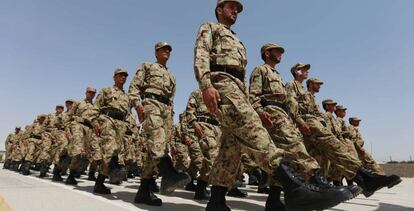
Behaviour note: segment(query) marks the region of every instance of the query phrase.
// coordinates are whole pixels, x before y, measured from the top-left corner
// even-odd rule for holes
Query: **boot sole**
[[[151,206],[162,206],[162,202],[160,203],[151,203],[145,202],[138,200],[134,200],[134,203],[139,204],[145,204]]]
[[[402,182],[402,179],[397,179],[399,180],[395,180],[395,181],[391,183],[387,186],[389,189],[395,186],[396,185],[397,185]]]
[[[175,190],[176,189],[183,187],[185,187],[190,181],[191,183],[191,177],[187,177],[189,178],[178,181],[170,187],[163,190],[162,186],[164,185],[161,182],[161,194],[165,195],[169,195],[173,193]]]
[[[351,196],[345,197],[341,200],[334,203],[327,203],[322,205],[318,204],[303,204],[298,206],[298,204],[292,205],[294,206],[285,205],[287,211],[308,211],[319,210],[323,210],[328,209],[335,206],[339,204],[347,201],[353,198],[353,196],[351,192],[350,195]]]

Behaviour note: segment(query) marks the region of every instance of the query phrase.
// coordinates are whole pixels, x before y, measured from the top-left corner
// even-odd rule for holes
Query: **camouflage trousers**
[[[69,140],[70,140],[67,148],[68,150],[68,154],[70,157],[74,157],[78,155],[84,155],[90,152],[89,142],[90,143],[91,142],[93,129],[80,123],[76,122],[72,122],[69,127],[68,134]]]
[[[342,181],[342,180],[344,176],[340,169],[335,165],[330,165],[328,171],[328,177],[334,181]],[[353,158],[359,160],[358,155],[358,154],[353,143],[353,142],[348,139],[340,139],[345,145],[347,148],[347,150]]]
[[[200,180],[208,182],[209,180],[209,176],[213,165],[218,155],[220,146],[220,142],[221,132],[219,126],[216,126],[208,123],[200,122],[199,123],[199,124],[203,130],[203,134],[204,133],[203,137],[199,138],[198,142],[202,153],[203,160],[202,167],[199,171],[200,176],[199,177]]]
[[[372,170],[376,173],[381,175],[385,175],[385,173],[381,167],[374,159],[370,153],[362,147],[358,146],[360,145],[355,144],[355,148],[358,156],[364,166]]]
[[[172,137],[173,122],[172,117],[172,107],[164,104],[155,100],[149,99],[145,99],[143,103],[145,112],[145,119],[142,124],[142,127],[146,135],[147,156],[143,167],[143,171],[142,178],[147,179],[153,178],[154,176],[158,174],[158,164],[162,158],[166,155],[167,144]]]
[[[240,149],[243,147],[250,158],[262,169],[271,175],[275,168],[277,168],[285,154],[284,150],[276,148],[267,131],[262,125],[260,118],[249,102],[246,89],[243,83],[224,74],[220,73],[211,75],[211,80],[214,87],[218,90],[221,99],[218,116],[221,126],[222,135],[220,140],[221,146],[217,157],[214,163],[211,171],[209,180],[212,185],[227,187],[231,187],[234,183],[239,171],[242,150]]]
[[[25,144],[26,150],[25,148],[25,153],[23,156],[24,160],[26,161],[35,162],[40,153],[39,153],[40,148],[39,147],[42,141],[41,139],[32,138],[28,138]]]
[[[308,152],[303,142],[304,138],[300,132],[295,126],[290,118],[285,111],[280,108],[276,106],[265,106],[265,111],[269,113],[273,120],[273,127],[267,129],[273,141],[277,147],[285,150],[292,153],[292,154],[296,159],[292,160],[292,167],[296,169],[305,179],[309,179],[314,173],[314,172],[320,168],[318,163]],[[270,185],[275,185],[279,184],[274,181]]]
[[[101,142],[101,138],[94,133],[96,132],[92,132],[91,137],[89,140],[90,141],[89,145],[90,147],[90,151],[87,155],[91,162],[94,161],[98,161],[103,159],[102,155]]]
[[[132,134],[130,135],[125,135],[124,137],[124,141],[125,147],[123,152],[121,152],[122,156],[124,157],[125,161],[128,160],[135,162],[136,161],[135,150],[136,152],[135,147],[133,135]]]
[[[39,163],[43,161],[47,161],[45,162],[50,163],[52,162],[51,155],[52,140],[51,133],[47,132],[44,132],[42,141],[39,145],[39,150],[40,154],[36,162]]]
[[[66,134],[66,131],[62,130],[53,130],[51,134],[53,140],[51,148],[51,157],[53,161],[53,162],[56,166],[60,161],[61,156],[66,153],[67,153],[67,147],[69,143],[69,141]]]
[[[122,153],[125,149],[124,137],[127,127],[127,122],[119,120],[114,119],[105,115],[101,115],[99,118],[100,127],[100,131],[101,149],[103,161],[102,166],[102,172],[105,176],[109,176],[109,163],[113,157],[117,159],[119,165],[125,165],[124,160]]]
[[[12,153],[11,158],[14,161],[22,161],[25,154],[26,154],[26,150],[27,148],[25,144],[26,141],[25,140],[21,140],[17,145],[16,143],[16,148],[14,149]]]
[[[137,140],[138,141],[134,142],[135,146],[135,156],[136,162],[138,166],[138,167],[142,168],[144,166],[144,162],[146,159],[147,153],[145,141],[145,137],[144,133],[140,132],[142,133],[138,134]]]
[[[177,170],[183,171],[187,171],[190,165],[191,159],[190,161],[189,154],[189,150],[187,145],[181,142],[183,141],[176,139],[175,141],[170,143],[171,155],[174,166]]]
[[[347,179],[351,179],[355,177],[357,170],[363,165],[359,160],[354,158],[348,150],[348,147],[343,143],[325,126],[326,124],[323,119],[312,115],[304,115],[303,118],[311,129],[311,135],[305,137],[305,144],[307,148],[311,155],[316,157],[322,155],[321,158],[323,160],[329,160],[330,163],[338,167],[338,168],[343,174]],[[320,166],[322,166],[320,162]],[[322,154],[315,154],[320,153]]]

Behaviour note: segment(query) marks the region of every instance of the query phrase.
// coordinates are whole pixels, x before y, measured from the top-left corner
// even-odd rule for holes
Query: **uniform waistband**
[[[220,65],[210,65],[210,71],[213,72],[224,72],[229,74],[236,78],[237,78],[241,81],[244,81],[244,77],[245,77],[244,73],[238,69]]]

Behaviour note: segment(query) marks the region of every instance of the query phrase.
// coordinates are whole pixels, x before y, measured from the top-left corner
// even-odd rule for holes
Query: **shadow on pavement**
[[[397,205],[386,203],[379,203],[379,207],[374,211],[392,211],[390,210],[395,211],[414,211],[414,208],[405,207],[403,206]]]

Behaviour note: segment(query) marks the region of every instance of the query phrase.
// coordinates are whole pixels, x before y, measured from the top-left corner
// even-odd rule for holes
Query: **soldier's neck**
[[[224,25],[229,29],[231,29],[232,24],[228,23],[224,22],[226,21],[220,21],[219,19],[219,23]]]
[[[304,79],[299,78],[295,78],[295,82],[296,81],[301,84],[303,83]]]
[[[273,61],[266,61],[265,63],[271,67],[271,68],[275,69],[275,67],[277,63]]]
[[[123,84],[119,84],[115,83],[115,87],[119,88],[119,89],[123,90]]]

